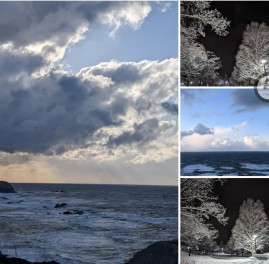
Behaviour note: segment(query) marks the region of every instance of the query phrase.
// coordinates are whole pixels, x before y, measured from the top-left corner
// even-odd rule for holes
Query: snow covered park
[[[266,202],[268,195],[269,181],[257,179],[249,181],[244,179],[237,185],[237,179],[231,179],[227,180],[210,178],[183,178],[181,181],[181,231],[180,235],[181,239],[181,264],[206,264],[221,263],[225,264],[232,263],[251,263],[256,264],[261,263],[265,263],[269,264],[269,224],[268,215],[269,207],[260,200],[251,198],[245,198],[253,191],[257,194],[256,197],[261,196]],[[218,194],[225,198],[221,201],[226,201],[226,206],[222,205],[218,200]],[[242,188],[238,195],[238,187]],[[231,188],[225,188],[226,183]],[[222,193],[223,187],[226,191]],[[222,227],[228,225],[227,229]],[[248,190],[244,194],[244,189]]]
[[[212,263],[221,264],[230,264],[237,263],[254,264],[258,264],[269,263],[268,254],[262,254],[257,255],[257,258],[251,257],[250,258],[244,257],[238,257],[230,255],[217,255],[219,254],[213,255],[193,255],[193,253],[190,257],[187,252],[181,251],[181,258],[180,264],[214,264]]]

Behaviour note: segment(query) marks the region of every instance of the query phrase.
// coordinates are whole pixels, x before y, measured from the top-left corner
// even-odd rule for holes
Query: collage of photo
[[[180,246],[180,264],[233,264],[237,263],[254,264],[269,264],[269,190],[269,151],[269,1],[205,1],[180,1],[180,51],[179,56],[180,66],[179,117],[180,121],[179,164],[179,196],[180,228],[179,232]]]

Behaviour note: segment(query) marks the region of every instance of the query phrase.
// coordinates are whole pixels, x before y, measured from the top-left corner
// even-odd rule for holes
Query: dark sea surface
[[[184,176],[269,176],[269,152],[181,152],[181,175]]]
[[[131,258],[133,254],[149,245],[155,241],[177,239],[178,235],[178,192],[177,187],[151,186],[103,185],[48,184],[13,184],[17,194],[0,194],[0,251],[11,256],[15,256],[15,247],[17,252],[17,256],[32,261],[47,261],[54,260],[64,264],[84,263],[101,264],[123,263]],[[68,211],[72,212],[76,210],[84,210],[82,215],[75,214],[66,215],[62,213]],[[67,207],[59,208],[54,208],[57,203],[67,203]]]

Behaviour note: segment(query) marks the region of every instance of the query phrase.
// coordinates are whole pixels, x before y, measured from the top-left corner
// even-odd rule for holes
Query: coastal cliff
[[[9,183],[5,181],[0,181],[0,193],[15,193],[15,191],[12,185]]]

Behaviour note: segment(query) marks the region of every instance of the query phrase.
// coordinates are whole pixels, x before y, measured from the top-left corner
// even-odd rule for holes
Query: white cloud
[[[234,151],[257,150],[269,150],[269,138],[261,136],[256,135],[254,136],[250,135],[244,136],[239,137],[239,133],[243,133],[245,128],[246,128],[250,125],[245,121],[243,122],[232,126],[226,127],[214,127],[214,134],[206,135],[197,134],[197,133],[186,136],[181,140],[181,150],[184,151]]]
[[[151,11],[151,7],[149,3],[143,2],[124,2],[122,3],[127,5],[124,8],[112,10],[111,12],[103,14],[104,15],[100,18],[102,22],[111,26],[114,27],[110,34],[111,37],[115,37],[115,35],[118,29],[123,25],[129,25],[135,30],[136,30],[140,27],[144,20],[148,15]]]
[[[249,136],[245,136],[244,139],[243,138],[245,144],[252,150],[269,150],[269,137],[265,137],[254,135],[247,135]]]
[[[171,7],[171,3],[165,3],[162,8],[161,11],[163,13],[167,12],[170,8]]]
[[[196,133],[185,137],[181,139],[181,151],[200,151],[207,150],[211,145],[214,139],[214,135],[204,135],[196,134]]]

